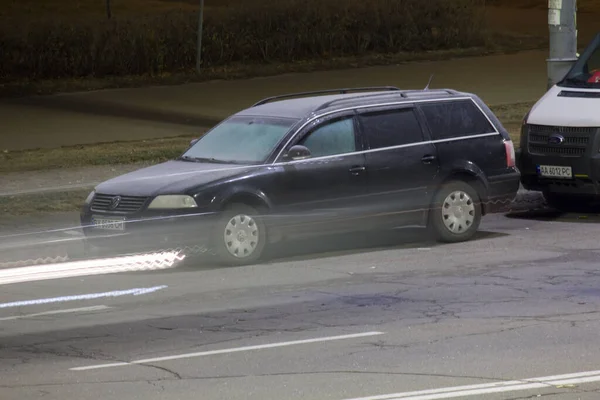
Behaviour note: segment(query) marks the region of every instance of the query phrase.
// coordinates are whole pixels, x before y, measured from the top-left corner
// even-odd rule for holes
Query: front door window
[[[584,52],[564,79],[559,85],[561,86],[572,87],[593,88],[600,89],[600,34]]]
[[[303,138],[298,144],[302,145],[308,148],[311,152],[311,157],[320,157],[350,153],[356,151],[356,142],[354,129],[354,125],[352,117],[345,118],[333,121],[320,126]]]

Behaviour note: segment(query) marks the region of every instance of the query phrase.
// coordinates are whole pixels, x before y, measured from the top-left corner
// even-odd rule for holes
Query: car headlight
[[[92,202],[92,198],[93,200],[95,194],[95,190],[93,190],[87,197],[84,204],[87,205],[88,205]]]
[[[178,209],[193,208],[197,207],[197,204],[193,197],[186,195],[160,195],[155,198],[150,204],[148,208],[151,209]]]

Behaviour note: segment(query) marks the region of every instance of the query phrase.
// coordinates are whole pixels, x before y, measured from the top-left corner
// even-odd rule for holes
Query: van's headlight
[[[197,207],[197,204],[193,197],[186,195],[160,195],[155,198],[150,204],[148,208],[151,209],[178,209],[193,208]]]
[[[87,197],[84,204],[87,205],[89,205],[92,201],[95,195],[95,190],[93,190]]]

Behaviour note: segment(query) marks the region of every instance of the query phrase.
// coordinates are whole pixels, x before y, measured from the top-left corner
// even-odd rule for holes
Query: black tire
[[[255,208],[242,204],[233,204],[225,209],[216,224],[211,242],[218,264],[233,265],[231,266],[252,264],[259,260],[263,254],[267,241],[267,232],[266,227],[260,216],[260,212]],[[229,230],[234,221],[243,224],[244,228],[236,233]],[[228,231],[231,232],[231,240],[227,242],[226,237]],[[235,251],[236,246],[238,250],[236,256]],[[243,254],[249,252],[248,255]]]
[[[590,211],[592,207],[592,200],[584,197],[571,196],[560,194],[548,192],[543,193],[547,205],[556,210],[560,212],[586,212]]]
[[[482,214],[480,198],[476,190],[470,185],[463,181],[456,180],[447,182],[442,185],[434,196],[434,200],[429,215],[429,227],[432,233],[438,241],[452,243],[466,241],[472,238],[478,230],[481,220]],[[449,210],[449,204],[448,202],[453,194],[459,204],[455,207],[462,207],[456,210],[457,215],[448,214],[445,210]],[[449,218],[457,218],[454,224],[449,223]],[[471,215],[470,219],[466,214]]]
[[[553,193],[545,192],[543,195],[547,205],[556,210],[562,212],[569,211],[571,207],[570,207],[568,199],[565,196]]]

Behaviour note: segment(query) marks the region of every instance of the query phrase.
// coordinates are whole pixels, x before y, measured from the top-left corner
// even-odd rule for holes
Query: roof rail
[[[402,91],[403,95],[414,93],[428,93],[443,92],[449,94],[454,95],[458,94],[458,92],[454,90],[450,89],[418,89],[416,90],[406,90]]]
[[[315,111],[319,111],[331,106],[335,104],[340,102],[353,100],[360,99],[364,99],[370,97],[380,96],[380,94],[378,93],[371,93],[367,94],[358,96],[355,96],[351,98],[341,98],[335,99],[325,103],[318,107]],[[406,96],[403,91],[399,90],[399,93],[401,97],[406,97]]]
[[[326,94],[344,94],[352,92],[371,91],[400,91],[400,89],[396,87],[390,86],[376,86],[372,87],[365,87],[351,88],[335,89],[315,91],[295,93],[283,95],[274,96],[263,99],[251,106],[254,107],[268,103],[272,101],[280,100],[298,97],[310,96]]]
[[[441,92],[453,95],[459,94],[456,90],[448,89],[416,89],[414,90],[399,90],[400,96],[404,98],[408,98],[411,93],[427,94],[434,93],[439,93]],[[331,106],[337,103],[349,100],[362,99],[368,97],[377,96],[380,94],[371,94],[373,93],[354,97],[350,99],[336,99],[325,103],[318,107],[315,111],[319,111]]]

